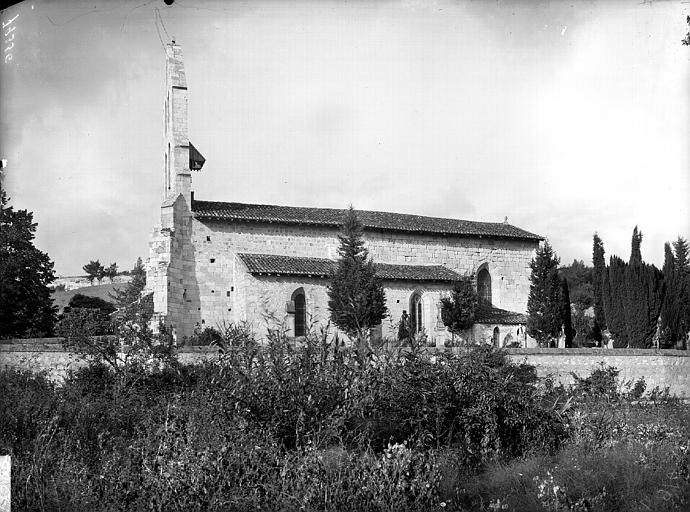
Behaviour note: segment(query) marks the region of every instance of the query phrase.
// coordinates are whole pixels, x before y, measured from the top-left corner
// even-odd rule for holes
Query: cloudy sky
[[[609,254],[629,255],[630,235],[635,224],[644,232],[643,258],[660,265],[665,241],[690,235],[690,48],[679,43],[687,31],[688,2],[636,0],[563,2],[442,1],[320,2],[266,1],[238,2],[177,0],[169,8],[162,0],[110,2],[38,1],[21,3],[2,12],[2,23],[15,28],[12,48],[3,39],[4,62],[0,64],[0,153],[9,163],[4,183],[15,207],[32,210],[38,223],[37,245],[51,256],[60,275],[75,275],[92,258],[130,269],[138,256],[147,257],[149,235],[158,218],[163,186],[164,53],[161,42],[173,37],[183,48],[190,95],[190,139],[208,160],[202,172],[194,175],[193,188],[198,199],[275,204],[372,209],[476,220],[508,222],[548,237],[564,263],[576,258],[591,262],[591,235],[597,230]]]

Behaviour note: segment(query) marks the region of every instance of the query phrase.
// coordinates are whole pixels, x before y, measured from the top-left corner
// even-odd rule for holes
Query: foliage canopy
[[[33,242],[37,226],[33,221],[33,213],[25,210],[16,210],[11,206],[4,190],[0,189],[0,338],[42,336],[46,336],[52,333],[56,317],[56,309],[53,305],[49,286],[55,279],[52,261],[47,254],[37,249]]]
[[[330,279],[328,290],[328,304],[331,321],[349,336],[361,341],[365,338],[369,329],[379,325],[387,312],[386,301],[383,286],[377,277],[374,263],[368,257],[363,238],[363,227],[351,205],[344,217],[339,237],[340,245],[338,250],[339,256],[336,269]]]
[[[565,313],[566,306],[560,277],[558,271],[558,265],[560,261],[553,250],[549,242],[545,241],[543,245],[537,249],[535,257],[530,264],[531,272],[530,280],[531,282],[527,308],[528,310],[527,333],[536,340],[540,346],[553,346],[566,322]]]
[[[476,312],[479,301],[478,296],[470,279],[466,278],[455,282],[450,297],[445,297],[441,299],[441,317],[444,324],[451,333],[457,334],[469,328],[474,324]]]

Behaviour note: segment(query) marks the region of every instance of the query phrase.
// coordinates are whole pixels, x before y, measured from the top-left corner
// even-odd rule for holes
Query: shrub
[[[99,360],[70,374],[60,387],[22,373],[7,374],[1,384],[2,428],[3,447],[13,454],[13,505],[18,509],[121,510],[253,509],[384,510],[415,510],[441,506],[442,454],[449,453],[467,471],[477,471],[483,464],[557,448],[566,438],[565,424],[551,408],[542,405],[533,367],[512,364],[503,353],[485,347],[463,354],[430,355],[423,349],[379,350],[363,361],[350,349],[310,333],[299,346],[279,332],[272,333],[266,348],[257,347],[250,332],[237,325],[221,333],[232,350],[197,365],[169,365],[136,372],[136,365],[125,371]]]
[[[589,377],[581,378],[577,374],[570,372],[575,381],[571,391],[577,397],[589,397],[611,399],[615,399],[619,397],[619,392],[617,384],[617,377],[620,371],[613,367],[607,366],[602,362],[599,368],[594,369]]]

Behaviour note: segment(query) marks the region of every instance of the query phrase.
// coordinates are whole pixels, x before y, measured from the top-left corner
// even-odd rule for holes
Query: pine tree
[[[329,299],[328,303],[331,320],[349,336],[361,344],[366,341],[368,330],[380,324],[387,312],[385,294],[382,285],[375,274],[375,265],[368,257],[363,238],[363,227],[351,205],[344,218],[339,237],[340,245],[338,250],[339,256],[336,269],[330,280],[328,291]]]
[[[52,334],[56,318],[56,309],[53,305],[49,285],[55,280],[53,264],[48,255],[37,249],[33,242],[37,226],[33,221],[33,213],[23,210],[14,210],[12,206],[8,206],[9,201],[4,190],[0,189],[0,338],[32,336],[44,336]]]
[[[119,308],[128,307],[140,299],[141,293],[144,289],[146,284],[146,273],[140,256],[130,273],[132,280],[122,289],[117,287],[110,296],[115,302]]]
[[[594,264],[593,279],[594,309],[595,319],[600,329],[606,329],[606,322],[604,310],[604,290],[607,284],[605,283],[606,273],[605,252],[603,242],[595,232],[593,239],[593,266]]]
[[[91,284],[93,284],[93,280],[97,278],[100,283],[103,277],[104,268],[99,260],[91,261],[82,268],[86,274]]]
[[[118,267],[116,263],[113,263],[109,266],[104,268],[103,271],[103,275],[104,277],[108,277],[111,281],[111,283],[116,276],[117,276],[118,272]]]
[[[547,240],[542,247],[537,249],[535,257],[530,264],[531,272],[530,279],[531,283],[528,301],[528,310],[527,333],[536,340],[540,346],[553,346],[560,332],[564,322],[563,312],[561,282],[558,274],[558,265],[560,260],[555,254]]]

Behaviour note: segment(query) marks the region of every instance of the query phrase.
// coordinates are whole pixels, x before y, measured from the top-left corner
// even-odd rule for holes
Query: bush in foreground
[[[687,504],[687,412],[668,399],[646,406],[608,397],[613,372],[603,370],[580,387],[588,393],[572,394],[573,410],[554,405],[555,388],[538,384],[534,368],[509,362],[502,353],[483,347],[469,353],[428,355],[420,351],[376,352],[364,363],[351,351],[309,335],[303,346],[296,347],[279,334],[273,334],[267,347],[260,349],[246,330],[223,330],[228,353],[218,359],[194,366],[176,365],[120,372],[101,362],[72,373],[61,386],[55,386],[43,376],[7,370],[0,380],[0,450],[13,456],[13,506],[18,510],[428,510],[442,507],[459,510],[555,510],[585,510],[585,500],[593,510],[615,510],[620,503],[632,510],[648,505],[664,511],[660,490],[666,489],[669,504]],[[660,476],[666,471],[673,487],[664,487]],[[643,494],[654,494],[654,498],[643,502]]]

